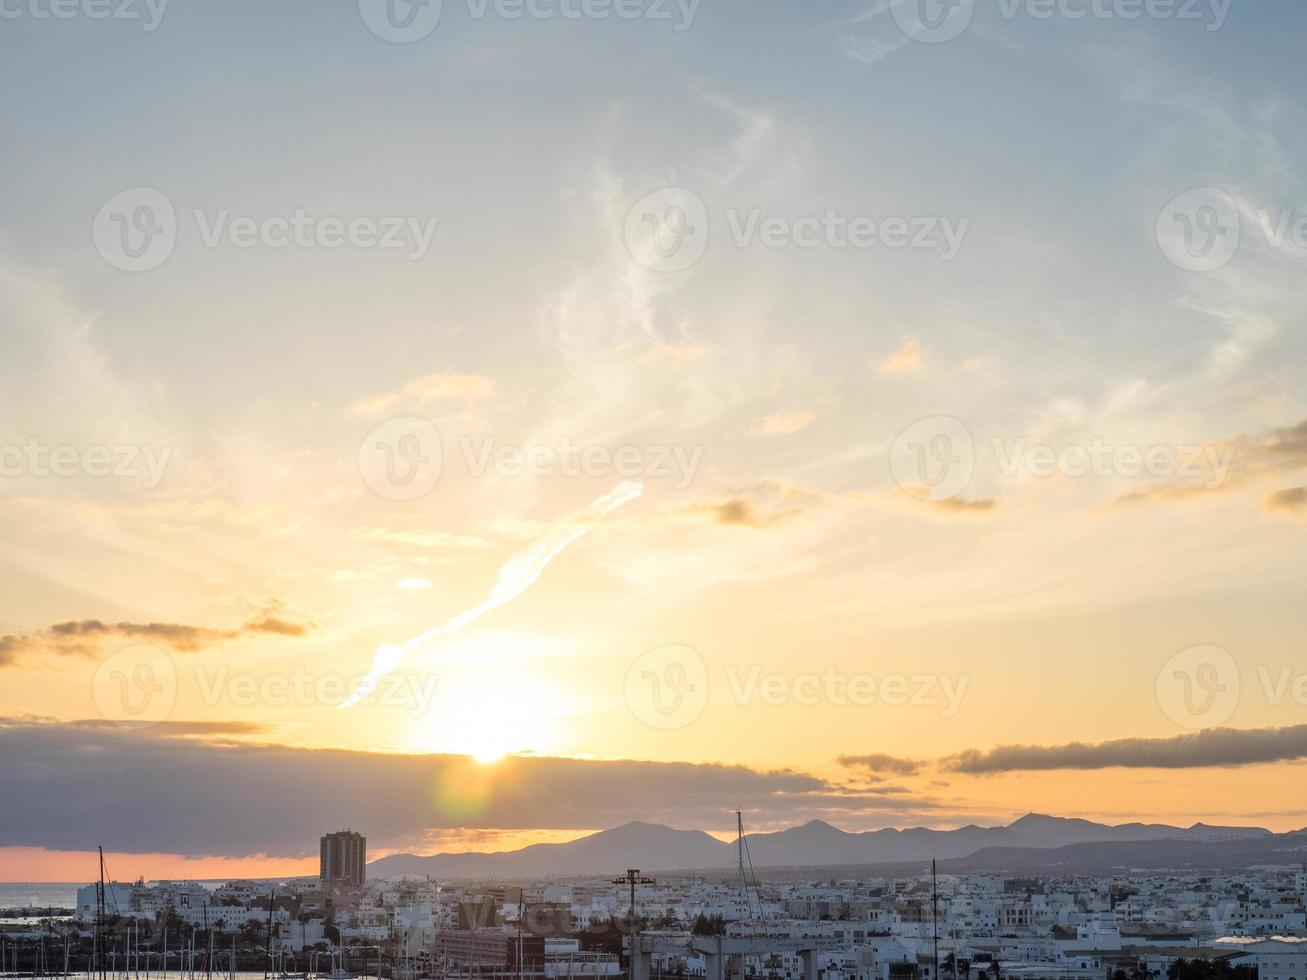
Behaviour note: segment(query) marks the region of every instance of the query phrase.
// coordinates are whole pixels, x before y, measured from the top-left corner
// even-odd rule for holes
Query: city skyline
[[[1301,287],[1307,235],[1302,5],[1124,0],[840,0],[821,8],[778,0],[459,2],[128,3],[110,17],[77,0],[64,18],[23,0],[0,29],[0,122],[7,170],[0,211],[0,881],[79,880],[102,844],[118,874],[202,879],[312,873],[321,832],[350,825],[367,834],[369,855],[517,849],[644,821],[731,838],[737,810],[757,834],[820,820],[848,831],[1006,825],[1030,811],[1099,822],[1257,826],[1280,834],[1307,826],[1303,581],[1307,581],[1307,315]]]

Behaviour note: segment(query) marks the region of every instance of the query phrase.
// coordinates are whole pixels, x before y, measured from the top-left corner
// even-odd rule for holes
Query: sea
[[[0,910],[27,907],[43,908],[48,907],[70,909],[75,907],[77,889],[88,883],[8,883],[0,882]]]

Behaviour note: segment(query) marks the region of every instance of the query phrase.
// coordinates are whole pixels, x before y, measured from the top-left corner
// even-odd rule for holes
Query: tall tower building
[[[323,884],[350,884],[363,887],[366,877],[366,838],[361,834],[347,830],[325,835],[320,839],[320,877]]]

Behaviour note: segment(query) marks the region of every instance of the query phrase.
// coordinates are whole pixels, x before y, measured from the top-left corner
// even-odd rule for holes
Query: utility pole
[[[638,931],[636,913],[636,885],[641,884],[655,884],[655,879],[641,875],[640,869],[628,869],[624,877],[612,880],[616,885],[629,884],[630,894],[629,924],[630,942],[630,961],[629,970],[632,980],[634,980],[635,960],[638,950]]]

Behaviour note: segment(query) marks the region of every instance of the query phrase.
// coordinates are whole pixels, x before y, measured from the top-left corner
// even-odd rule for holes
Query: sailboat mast
[[[938,900],[936,859],[932,857],[932,922],[933,944],[933,959],[932,980],[938,980],[939,961],[938,938]]]
[[[95,963],[93,967],[93,973],[98,971],[101,977],[104,977],[103,951],[101,947],[104,941],[103,932],[103,922],[105,914],[105,865],[102,846],[98,846],[99,864],[99,876],[96,888],[97,908],[95,931],[93,943],[93,956]]]

